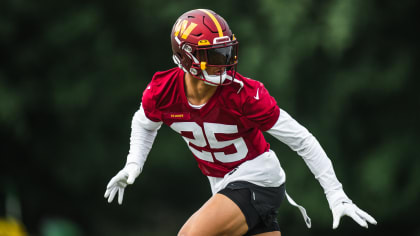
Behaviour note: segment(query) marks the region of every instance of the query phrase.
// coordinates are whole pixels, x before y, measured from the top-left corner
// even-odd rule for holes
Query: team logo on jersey
[[[259,88],[258,88],[255,96],[253,97],[257,100],[259,100],[260,96],[259,98]]]
[[[184,120],[189,120],[190,118],[190,113],[186,112],[179,112],[171,113],[173,112],[163,113],[165,119],[169,119]]]

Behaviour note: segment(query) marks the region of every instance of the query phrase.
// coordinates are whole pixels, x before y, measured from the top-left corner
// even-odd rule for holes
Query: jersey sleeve
[[[156,89],[156,85],[154,84],[152,80],[147,86],[143,93],[141,104],[142,107],[144,111],[145,116],[150,120],[155,122],[159,122],[162,121],[162,116],[161,112],[157,109],[156,104],[157,103],[156,99],[157,99],[154,93]]]
[[[259,128],[260,130],[265,131],[269,130],[275,124],[278,119],[280,112],[280,110],[275,99],[272,97],[262,83],[258,82],[258,85],[251,89],[249,93],[243,106],[243,112],[245,117]]]

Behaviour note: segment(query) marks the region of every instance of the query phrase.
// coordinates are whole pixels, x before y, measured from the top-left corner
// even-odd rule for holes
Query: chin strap
[[[223,84],[225,80],[226,80],[228,76],[225,71],[222,75],[209,75],[206,70],[202,70],[202,76],[204,80],[205,83],[209,85],[216,86]]]
[[[244,85],[245,84],[241,81],[235,78],[235,79],[232,81],[237,83],[241,86],[240,87],[237,93],[238,95],[239,93],[242,89]]]
[[[241,81],[235,78],[232,78],[232,76],[226,75],[226,79],[227,79],[239,84],[240,88],[238,89],[237,94],[239,94],[239,93],[242,89],[244,87],[244,83]]]

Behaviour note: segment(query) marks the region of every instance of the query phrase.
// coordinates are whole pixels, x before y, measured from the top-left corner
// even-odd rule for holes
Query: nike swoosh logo
[[[259,89],[258,87],[256,95],[253,97],[257,100],[259,100]]]

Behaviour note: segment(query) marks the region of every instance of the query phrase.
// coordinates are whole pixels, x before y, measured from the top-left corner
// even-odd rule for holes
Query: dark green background
[[[239,73],[264,83],[281,108],[286,110],[317,137],[332,160],[338,177],[350,199],[377,219],[379,225],[364,229],[347,217],[342,219],[339,229],[332,231],[332,217],[322,190],[300,157],[283,144],[267,136],[287,175],[287,189],[297,202],[305,206],[313,222],[313,229],[307,229],[298,211],[287,203],[282,205],[279,219],[283,235],[401,235],[420,236],[417,209],[420,203],[419,113],[420,101],[418,77],[420,56],[417,16],[419,9],[419,1],[328,0],[324,1],[296,0],[231,1],[215,0],[209,2],[189,1],[151,1],[1,0],[0,7],[0,216],[15,215],[5,203],[6,199],[18,200],[21,208],[21,219],[30,235],[174,235],[190,215],[210,197],[210,188],[206,177],[201,174],[183,140],[166,126],[160,130],[143,172],[134,185],[127,188],[123,206],[108,204],[103,196],[107,182],[124,164],[129,145],[130,125],[132,116],[139,106],[142,92],[154,73],[173,67],[169,35],[174,21],[185,11],[196,8],[211,8],[227,20],[239,41]]]

